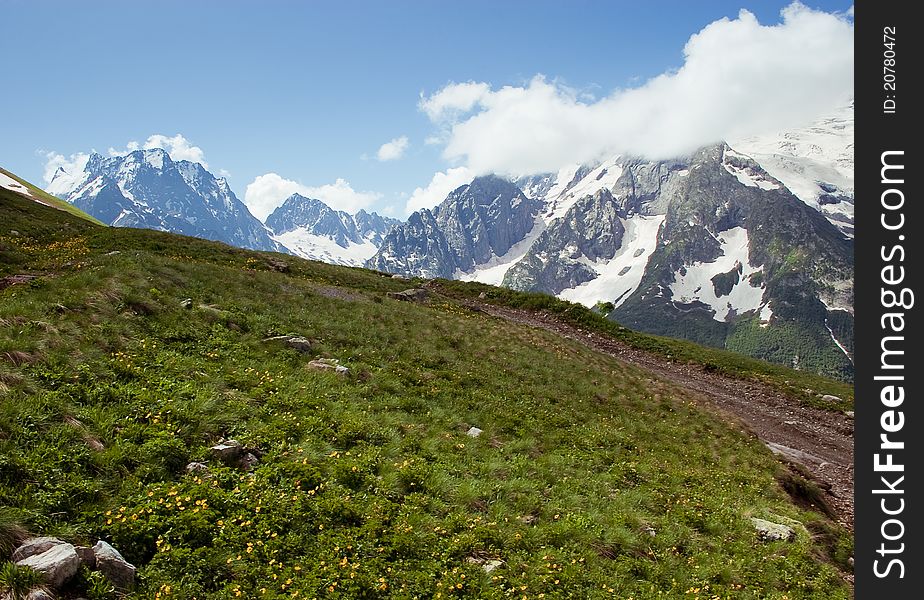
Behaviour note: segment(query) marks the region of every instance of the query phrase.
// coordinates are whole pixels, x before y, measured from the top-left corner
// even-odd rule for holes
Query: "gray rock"
[[[114,251],[107,252],[106,255],[109,256],[115,256],[120,254],[122,253],[118,250],[112,250]]]
[[[791,542],[795,540],[796,534],[794,529],[786,525],[773,522],[758,518],[751,518],[751,521],[758,534],[759,538],[764,541],[782,541]]]
[[[214,457],[226,463],[235,463],[239,461],[244,452],[242,445],[237,441],[232,439],[221,442],[211,447],[210,450]]]
[[[191,298],[185,298],[180,301],[180,306],[185,309],[191,309],[193,305],[193,302]]]
[[[82,564],[87,568],[91,570],[94,570],[96,566],[96,560],[95,553],[92,548],[84,546],[75,546],[75,550]]]
[[[117,588],[121,590],[127,590],[132,588],[134,584],[136,568],[132,564],[128,563],[116,549],[104,541],[100,540],[92,549],[96,557],[97,569]]]
[[[399,292],[389,292],[385,295],[390,298],[403,301],[416,302],[420,303],[425,302],[429,296],[428,290],[421,288],[417,288],[415,289],[410,289]]]
[[[311,348],[311,341],[305,337],[297,336],[293,336],[284,342],[287,346],[300,352],[310,352]]]
[[[480,436],[483,431],[482,429],[473,426],[467,431],[466,435],[467,435],[474,438]]]
[[[34,555],[15,562],[20,566],[29,567],[43,575],[47,584],[53,588],[59,589],[71,578],[76,574],[80,565],[80,559],[73,545],[68,543],[54,545],[42,553]]]
[[[190,462],[185,468],[186,473],[190,474],[199,473],[203,473],[208,471],[208,467],[205,463],[199,462]]]
[[[643,529],[644,532],[651,537],[655,537],[656,535],[656,530],[649,526]]]
[[[471,557],[467,557],[466,562],[470,564],[481,566],[485,573],[490,573],[494,570],[505,564],[504,561],[497,559],[492,559]]]
[[[842,402],[841,398],[834,395],[828,394],[826,394],[821,397],[822,401],[831,402]]]
[[[854,411],[845,411],[844,415],[851,419],[854,419]]]
[[[66,544],[63,540],[53,537],[42,536],[26,539],[14,552],[10,560],[14,563],[29,557],[40,554],[57,545]]]
[[[246,471],[250,471],[254,469],[259,462],[259,459],[252,453],[248,452],[241,458],[240,463],[240,467]]]
[[[281,342],[289,347],[304,353],[310,352],[311,348],[311,340],[302,336],[292,335],[281,335],[264,338],[263,342]]]
[[[332,371],[340,375],[345,376],[349,375],[350,371],[347,367],[338,364],[337,359],[322,359],[324,358],[310,361],[307,366],[312,369],[324,371]]]
[[[54,596],[46,590],[42,589],[32,589],[28,594],[24,600],[55,600]]]

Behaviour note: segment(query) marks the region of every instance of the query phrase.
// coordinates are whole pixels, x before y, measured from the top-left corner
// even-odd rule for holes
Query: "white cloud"
[[[414,190],[406,204],[405,210],[407,214],[418,210],[435,206],[444,200],[447,195],[458,187],[471,182],[474,174],[466,167],[456,167],[434,174],[429,184],[424,188],[419,187]]]
[[[129,141],[124,149],[110,147],[107,152],[110,157],[123,156],[131,152],[141,149],[163,148],[174,161],[186,160],[202,164],[207,171],[209,167],[205,159],[204,152],[200,147],[192,145],[182,134],[178,133],[171,137],[161,134],[152,134],[143,144],[136,141]]]
[[[453,117],[458,114],[470,111],[487,96],[491,93],[490,87],[487,83],[470,81],[465,83],[453,83],[446,86],[436,93],[426,98],[422,93],[419,108],[433,121],[437,121]]]
[[[63,169],[70,177],[75,177],[83,172],[89,158],[89,154],[85,153],[78,153],[72,154],[68,157],[53,151],[43,153],[46,160],[43,173],[43,179],[46,184],[50,184],[56,173],[59,168]]]
[[[353,213],[362,208],[366,208],[381,198],[381,194],[375,192],[354,190],[349,182],[339,177],[334,183],[315,187],[304,185],[296,181],[287,179],[275,173],[268,173],[256,177],[245,189],[244,202],[254,216],[263,221],[292,194],[297,193],[307,197],[320,200],[332,208]]]
[[[719,19],[691,37],[684,48],[684,66],[651,79],[638,87],[616,91],[594,102],[566,87],[537,76],[526,86],[508,86],[495,90],[485,83],[451,84],[419,102],[420,108],[446,136],[444,158],[467,167],[473,174],[491,172],[518,174],[553,171],[568,163],[592,161],[609,154],[626,153],[662,158],[689,153],[702,145],[802,125],[845,102],[853,93],[853,25],[848,15],[820,12],[796,2],[781,10],[782,22],[773,26],[761,25],[753,14],[743,9],[735,19]],[[421,190],[415,206],[425,206],[424,195],[436,182],[439,172],[426,190]]]
[[[377,159],[380,161],[388,161],[400,159],[404,154],[409,145],[409,141],[407,136],[401,136],[401,137],[393,139],[380,147],[377,152]]]

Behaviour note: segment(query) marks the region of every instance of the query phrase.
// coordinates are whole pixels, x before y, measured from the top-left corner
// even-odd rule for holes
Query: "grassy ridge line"
[[[17,181],[28,189],[34,201],[38,200],[60,210],[70,213],[98,225],[105,226],[105,224],[69,203],[62,200],[48,193],[20,177],[0,167],[0,172]]]
[[[677,361],[701,365],[704,369],[718,372],[734,378],[764,383],[810,406],[833,411],[852,410],[854,397],[852,385],[809,372],[799,371],[732,352],[698,345],[688,341],[642,333],[626,328],[581,305],[558,299],[543,293],[521,292],[474,282],[464,282],[452,280],[440,280],[441,287],[448,293],[471,299],[485,293],[485,301],[513,308],[548,311],[570,324],[606,334],[633,347]],[[823,401],[819,396],[827,394],[841,398],[842,402]]]
[[[331,598],[655,598],[659,597],[846,598],[850,593],[838,574],[852,552],[850,538],[818,514],[792,506],[773,478],[779,464],[761,444],[679,398],[677,391],[576,342],[467,311],[438,297],[424,306],[383,298],[383,292],[414,285],[360,269],[350,269],[151,231],[96,227],[20,199],[21,218],[0,202],[0,219],[20,218],[22,236],[0,239],[1,249],[21,266],[50,276],[0,292],[0,381],[7,388],[0,409],[0,504],[31,529],[85,543],[107,538],[140,568],[138,598],[326,597]],[[233,437],[261,452],[260,465],[250,474],[211,459],[207,446],[222,437]],[[794,543],[758,544],[748,518],[752,515],[795,524],[798,536]],[[305,369],[308,358],[335,357],[354,372],[346,378]],[[312,352],[306,356],[266,338],[295,332],[312,338]],[[190,459],[208,463],[208,473],[187,475],[183,469]],[[490,575],[470,559],[503,561]],[[485,430],[478,439],[465,436],[469,424]],[[833,538],[827,547],[819,545],[817,531]],[[98,582],[81,573],[87,592]]]

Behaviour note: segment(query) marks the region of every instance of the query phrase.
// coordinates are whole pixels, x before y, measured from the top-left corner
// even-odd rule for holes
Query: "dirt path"
[[[674,362],[657,355],[636,349],[602,334],[586,331],[561,321],[549,313],[515,309],[478,302],[468,302],[469,306],[493,316],[551,331],[650,372],[657,377],[692,392],[702,404],[715,410],[722,416],[741,422],[774,452],[787,460],[802,465],[826,491],[840,523],[852,531],[854,520],[853,491],[853,420],[844,414],[807,407],[766,385],[734,379],[715,373],[707,372],[698,366]]]

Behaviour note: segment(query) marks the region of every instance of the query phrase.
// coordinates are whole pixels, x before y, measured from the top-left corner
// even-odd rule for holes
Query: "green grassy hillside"
[[[17,181],[25,187],[32,199],[87,220],[98,225],[104,225],[103,223],[72,205],[50,194],[10,172],[0,167],[0,172]]]
[[[0,289],[0,548],[24,529],[84,543],[107,539],[140,569],[134,598],[848,598],[841,571],[852,552],[850,536],[817,512],[795,507],[777,482],[788,475],[760,442],[700,411],[681,391],[653,382],[647,374],[552,334],[507,323],[463,308],[449,296],[434,295],[427,305],[402,302],[385,296],[410,285],[378,274],[150,231],[98,227],[77,218],[0,191],[0,278],[27,273],[39,277]],[[260,457],[252,472],[222,464],[208,452],[211,444],[233,437]],[[752,516],[795,524],[795,542],[759,542],[749,521]],[[97,577],[82,571],[75,588],[90,598],[114,597]],[[312,340],[307,354],[266,338],[293,333]],[[346,376],[308,368],[316,358],[336,359],[351,371]],[[208,470],[186,474],[190,461],[204,462]],[[477,294],[481,288],[458,285],[453,294]],[[492,559],[502,562],[488,574],[481,564]],[[471,425],[484,430],[478,438],[465,435]]]

